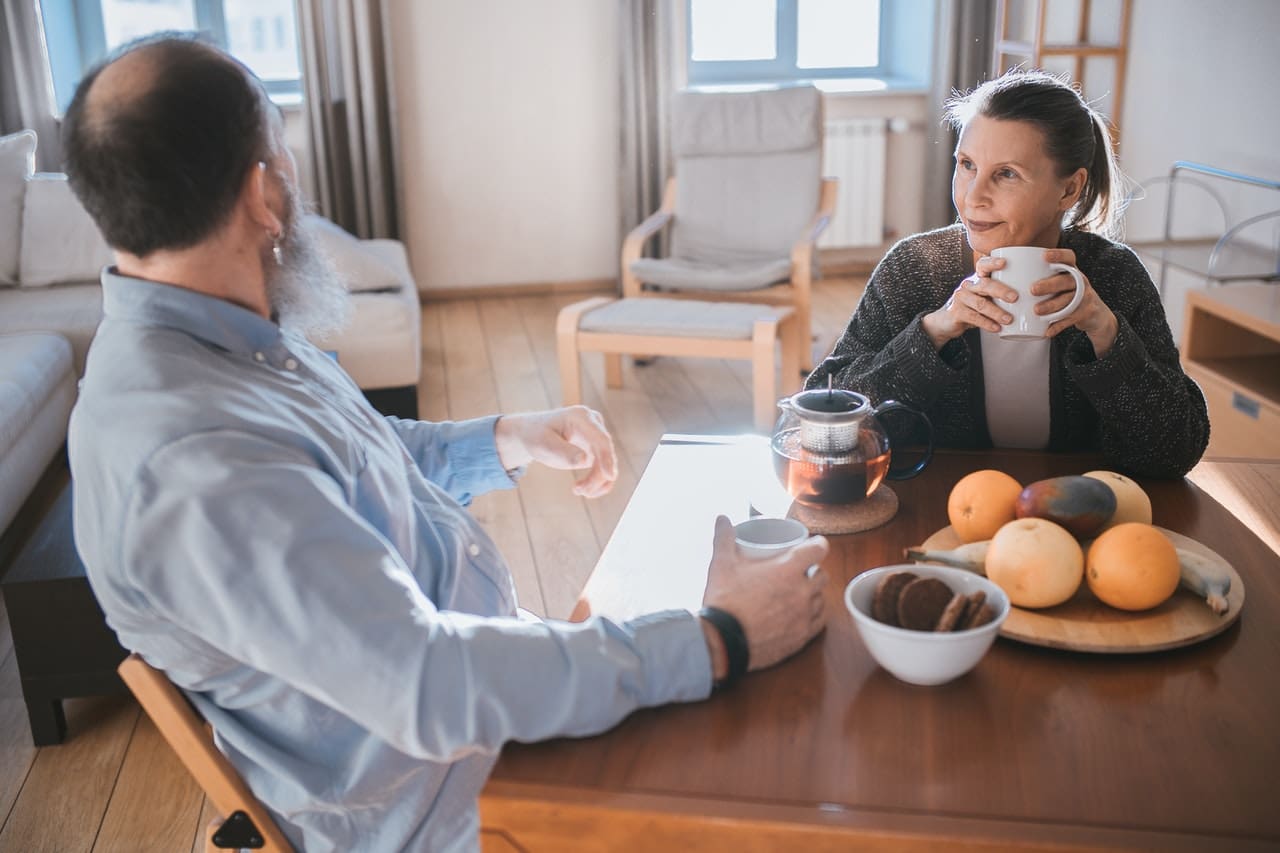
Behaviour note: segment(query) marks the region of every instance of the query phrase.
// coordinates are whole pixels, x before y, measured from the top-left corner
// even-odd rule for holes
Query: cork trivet
[[[882,483],[868,499],[856,503],[839,505],[812,506],[793,501],[786,515],[800,521],[814,534],[844,534],[861,532],[881,526],[891,520],[897,513],[899,503],[896,493],[886,484]]]

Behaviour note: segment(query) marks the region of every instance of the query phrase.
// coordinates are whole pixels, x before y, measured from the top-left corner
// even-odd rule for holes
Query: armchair
[[[822,177],[822,110],[820,93],[812,85],[746,92],[716,92],[687,90],[677,93],[672,104],[672,147],[676,173],[666,183],[661,207],[626,236],[620,253],[623,297],[655,296],[759,303],[794,306],[801,341],[801,368],[807,373],[813,366],[810,292],[815,266],[814,244],[834,213],[837,180]],[[645,243],[669,225],[671,252],[666,258],[642,258]]]

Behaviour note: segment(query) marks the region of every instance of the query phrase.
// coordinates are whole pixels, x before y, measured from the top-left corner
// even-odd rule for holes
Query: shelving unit
[[[1280,459],[1280,287],[1262,284],[1243,284],[1209,291],[1188,291],[1183,346],[1183,369],[1200,385],[1208,406],[1211,426],[1208,456]]]
[[[1272,236],[1270,246],[1245,241],[1246,232],[1271,220],[1280,221],[1280,195],[1276,196],[1278,208],[1235,221],[1229,205],[1220,188],[1232,183],[1280,193],[1280,182],[1189,161],[1174,162],[1168,176],[1145,182],[1138,189],[1144,195],[1157,184],[1168,184],[1161,237],[1158,241],[1135,241],[1129,244],[1138,252],[1160,262],[1160,269],[1156,281],[1159,292],[1164,295],[1168,269],[1179,269],[1200,277],[1209,285],[1241,281],[1280,281],[1280,227]],[[1220,234],[1191,238],[1174,238],[1173,227],[1177,191],[1180,185],[1194,186],[1208,195],[1217,205],[1223,222]]]
[[[1044,59],[1051,57],[1068,57],[1075,60],[1072,80],[1084,88],[1088,58],[1111,59],[1114,63],[1114,78],[1110,88],[1112,97],[1109,112],[1113,136],[1118,138],[1120,117],[1122,113],[1128,42],[1129,24],[1131,17],[1131,0],[1119,0],[1119,38],[1114,44],[1090,43],[1092,0],[1076,0],[1078,11],[1076,23],[1075,41],[1070,43],[1046,42],[1046,27],[1049,0],[997,0],[995,44],[993,55],[993,75],[998,76],[1014,64],[1024,61],[1037,68],[1043,67]],[[1031,32],[1031,39],[1011,38],[1009,31],[1011,6],[1032,10]]]

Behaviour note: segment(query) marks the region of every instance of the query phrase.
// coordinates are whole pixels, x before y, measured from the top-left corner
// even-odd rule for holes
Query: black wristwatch
[[[718,689],[730,686],[749,669],[749,646],[741,624],[735,616],[725,610],[708,606],[699,611],[698,616],[710,623],[717,631],[725,648],[728,665],[726,677],[715,684]]]

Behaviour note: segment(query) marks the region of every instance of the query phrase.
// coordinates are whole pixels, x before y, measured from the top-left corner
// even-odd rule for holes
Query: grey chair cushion
[[[672,144],[675,157],[676,207],[671,227],[671,262],[677,266],[664,269],[645,263],[635,272],[646,283],[714,289],[754,289],[787,278],[773,271],[789,259],[790,251],[817,210],[821,175],[821,95],[815,87],[803,86],[748,92],[709,92],[692,90],[677,93],[672,106]],[[720,276],[709,276],[706,271],[715,265],[743,268]],[[696,279],[711,284],[676,284],[697,269]]]
[[[716,263],[693,260],[679,257],[664,259],[641,258],[632,264],[631,269],[639,280],[662,289],[682,290],[687,289],[733,291],[759,289],[789,279],[791,266],[789,258],[760,261],[743,261]]]
[[[680,91],[672,98],[672,154],[677,157],[748,155],[812,149],[820,144],[821,95],[813,86],[795,86],[744,92]]]
[[[779,316],[790,309],[750,303],[730,302],[708,302],[693,300],[653,298],[634,298],[615,301],[587,313],[579,320],[579,330],[587,332],[700,338],[751,339],[755,321]]]

